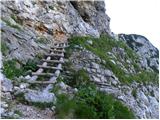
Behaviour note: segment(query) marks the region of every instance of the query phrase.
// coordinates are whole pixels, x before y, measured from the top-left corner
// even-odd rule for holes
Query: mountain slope
[[[158,80],[159,52],[145,37],[138,35],[128,35],[122,34],[118,35],[118,39],[113,38],[109,25],[110,19],[106,13],[105,15],[105,5],[103,1],[48,1],[41,1],[37,0],[33,1],[25,0],[26,1],[17,0],[15,1],[0,1],[1,5],[1,19],[0,23],[1,33],[1,49],[3,66],[1,70],[2,74],[1,87],[1,105],[0,110],[2,118],[55,118],[129,118],[159,118],[159,93]],[[68,42],[69,47],[65,49],[65,58],[61,73],[54,84],[51,90],[49,85],[43,92],[42,89],[45,85],[33,84],[29,83],[32,73],[39,69],[37,65],[43,62],[47,55],[54,46],[56,42]],[[54,102],[42,102],[44,101],[48,101],[48,98],[54,98]],[[40,77],[41,81],[48,79],[48,76]],[[47,74],[51,72],[50,70],[44,70]],[[35,102],[34,100],[37,100],[41,102]],[[29,99],[32,101],[27,101]]]

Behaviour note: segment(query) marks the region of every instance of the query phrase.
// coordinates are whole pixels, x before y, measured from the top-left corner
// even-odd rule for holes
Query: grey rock
[[[159,53],[158,49],[151,44],[148,39],[143,36],[134,34],[130,34],[128,35],[124,34],[120,34],[118,35],[120,39],[125,41],[129,47],[133,49],[140,57],[141,55],[141,58],[140,63],[142,67],[147,69],[149,68],[155,71],[159,71],[158,67],[159,65]]]
[[[93,44],[93,41],[91,40],[87,40],[87,43],[91,45]]]
[[[108,70],[103,71],[105,72],[105,76],[112,76],[113,75],[112,71]]]
[[[5,101],[1,101],[0,105],[1,103],[1,107],[6,108],[8,107],[8,105]]]
[[[92,68],[99,69],[99,64],[92,62],[91,64]]]
[[[0,107],[0,115],[3,116],[3,115],[6,111],[4,108]]]
[[[100,78],[96,77],[97,76],[92,76],[93,80],[93,81],[97,82],[101,82]]]
[[[142,103],[143,101],[146,106],[147,104],[148,106],[149,102],[145,94],[143,93],[145,92],[139,91],[137,92],[137,96],[141,101]]]
[[[21,83],[20,86],[21,89],[24,89],[28,87],[30,85],[27,83]]]
[[[4,80],[2,82],[2,91],[7,92],[12,92],[13,90],[13,86],[12,81],[4,77]]]
[[[67,85],[63,82],[60,82],[59,85],[61,88],[62,89],[64,90],[67,89]]]
[[[56,98],[54,94],[55,93],[50,93],[46,91],[42,92],[33,90],[29,90],[27,93],[26,92],[24,96],[27,101],[32,102],[43,102],[41,103],[45,102],[48,103],[52,102],[56,102]]]
[[[28,75],[24,77],[26,78],[24,79],[28,80],[32,77],[29,75]]]

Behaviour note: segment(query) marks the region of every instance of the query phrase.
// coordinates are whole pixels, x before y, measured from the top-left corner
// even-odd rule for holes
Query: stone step
[[[67,47],[68,46],[53,46],[55,47],[51,47],[51,49],[63,49]]]
[[[42,73],[32,72],[32,75],[41,76],[53,76],[55,74],[51,73]]]
[[[37,65],[38,67],[48,69],[58,70],[62,70],[62,68],[58,67],[46,66],[41,65]]]
[[[64,54],[45,54],[45,56],[49,56],[54,57],[55,56],[60,57],[64,57]]]
[[[34,82],[30,81],[28,82],[31,84],[53,84],[57,81],[32,81]]]
[[[65,53],[65,50],[62,50],[50,49],[51,51],[56,52]]]
[[[68,43],[54,43],[54,46],[60,46],[58,47],[64,46],[68,46]]]
[[[43,62],[47,62],[56,63],[64,63],[64,61],[56,60],[50,60],[42,59]]]

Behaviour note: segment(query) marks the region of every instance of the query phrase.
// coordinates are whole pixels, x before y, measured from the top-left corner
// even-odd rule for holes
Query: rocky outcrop
[[[2,42],[6,45],[8,49],[7,54],[5,50],[5,54],[10,58],[15,58],[24,61],[27,59],[33,58],[36,54],[42,54],[45,52],[45,48],[50,46],[56,40],[62,40],[71,35],[78,35],[82,36],[89,35],[96,37],[98,37],[102,32],[106,32],[110,35],[109,21],[109,17],[105,13],[105,9],[104,2],[100,1],[90,2],[81,1],[77,2],[63,1],[25,1],[1,1],[2,18],[0,27],[2,31]]]
[[[107,69],[102,65],[100,64],[104,62],[104,61],[97,56],[91,52],[84,49],[80,50],[75,50],[69,59],[71,60],[73,64],[75,69],[79,70],[80,69],[85,69],[89,75],[92,82],[94,82],[97,86],[98,89],[106,93],[114,95],[118,100],[120,100],[132,110],[137,118],[145,119],[148,118],[159,118],[158,111],[159,113],[159,90],[158,85],[152,84],[153,83],[147,84],[140,83],[136,82],[131,83],[133,84],[127,85],[123,84],[119,79],[111,70]]]
[[[120,39],[125,41],[129,47],[133,49],[140,57],[141,55],[140,59],[141,58],[140,62],[142,67],[146,69],[150,68],[151,69],[154,71],[158,72],[159,70],[159,53],[158,49],[153,46],[149,41],[148,39],[143,36],[134,34],[127,35],[125,34],[120,34],[118,35]]]
[[[74,1],[71,1],[71,3],[78,12],[85,22],[92,26],[93,26],[93,28],[98,30],[100,34],[101,33],[107,33],[111,35],[111,33],[109,25],[110,19],[106,13],[105,15],[105,5],[104,1],[86,1],[88,2],[82,1],[78,2]]]

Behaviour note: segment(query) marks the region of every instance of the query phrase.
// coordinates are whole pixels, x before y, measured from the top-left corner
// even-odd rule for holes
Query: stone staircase
[[[62,65],[64,62],[64,57],[65,49],[68,45],[68,43],[66,42],[59,43],[61,42],[57,43],[55,43],[54,46],[49,49],[50,53],[43,56],[45,57],[41,60],[42,62],[42,64],[37,65],[38,69],[37,71],[33,72],[32,73],[31,78],[27,81],[30,85],[34,85],[33,84],[37,86],[38,84],[38,90],[33,89],[29,89],[24,95],[25,99],[30,102],[45,102],[47,103],[52,102],[56,100],[54,93],[50,93],[50,91],[53,87],[53,83],[54,85],[57,81],[57,77],[58,78],[62,70]]]
[[[36,72],[32,72],[32,76],[30,80],[28,82],[32,84],[51,84],[56,82],[56,80],[60,74],[60,73],[62,69],[62,65],[64,62],[64,57],[65,49],[68,45],[68,43],[66,42],[62,43],[55,43],[54,46],[49,49],[50,51],[50,53],[49,54],[45,54],[45,58],[40,61],[44,62],[40,65],[37,65],[38,69],[39,68]],[[49,79],[45,79],[42,81],[37,79],[40,77],[42,77],[40,76],[49,77]]]

